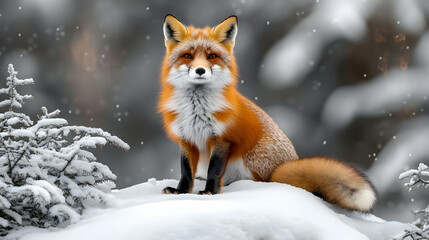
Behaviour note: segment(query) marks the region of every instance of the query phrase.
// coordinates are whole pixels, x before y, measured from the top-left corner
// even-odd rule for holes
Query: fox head
[[[237,32],[237,17],[232,15],[213,28],[209,27],[199,28],[184,25],[172,15],[167,15],[164,20],[163,29],[165,40],[166,52],[162,72],[162,79],[175,87],[188,87],[194,85],[200,85],[224,87],[228,85],[235,85],[237,72],[235,60],[233,54],[233,49]]]

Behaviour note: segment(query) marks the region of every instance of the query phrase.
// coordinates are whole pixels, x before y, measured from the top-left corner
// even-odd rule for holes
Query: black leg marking
[[[174,194],[189,193],[193,184],[193,176],[192,171],[190,165],[189,159],[185,153],[181,153],[181,178],[177,187],[178,188],[168,187],[164,188],[162,192],[165,194]]]
[[[208,171],[206,186],[204,191],[200,191],[199,194],[206,194],[210,195],[213,194],[217,194],[220,190],[222,177],[224,173],[226,165],[229,148],[229,144],[224,144],[222,146],[215,148],[211,157],[210,160]]]

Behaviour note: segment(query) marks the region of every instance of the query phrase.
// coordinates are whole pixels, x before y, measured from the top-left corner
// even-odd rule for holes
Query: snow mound
[[[25,228],[8,235],[7,239],[37,240],[78,239],[106,240],[115,239],[231,239],[280,239],[284,240],[303,239],[368,239],[390,239],[412,226],[397,222],[388,222],[371,215],[345,211],[336,208],[304,190],[284,184],[255,182],[246,180],[236,182],[223,188],[222,194],[209,196],[193,194],[171,195],[162,195],[161,190],[167,186],[176,186],[177,181],[173,180],[156,181],[152,179],[147,183],[140,184],[113,193],[114,197],[107,209],[89,209],[85,211],[80,222],[69,226],[63,229],[49,229]],[[194,187],[195,192],[203,188],[204,182],[198,181]]]

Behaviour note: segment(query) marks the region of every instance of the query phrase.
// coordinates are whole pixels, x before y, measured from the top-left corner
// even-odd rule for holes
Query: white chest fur
[[[197,146],[200,151],[205,150],[207,141],[210,137],[221,135],[226,127],[224,123],[217,121],[213,114],[227,107],[226,101],[223,95],[218,91],[214,91],[208,86],[200,84],[202,85],[192,85],[186,88],[176,89],[171,99],[168,104],[168,109],[173,111],[178,115],[171,125],[172,132],[181,138],[189,141]]]

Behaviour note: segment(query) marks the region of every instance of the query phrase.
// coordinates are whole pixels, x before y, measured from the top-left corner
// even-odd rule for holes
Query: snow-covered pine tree
[[[424,188],[429,189],[429,167],[421,162],[417,169],[411,169],[400,174],[399,179],[403,179],[410,178],[409,182],[405,183],[404,186],[410,191],[419,188]],[[402,236],[402,239],[414,239],[412,240],[421,239],[429,239],[429,205],[422,209],[418,209],[412,212],[418,216],[417,220],[413,224],[418,228],[413,230],[407,230],[405,234]]]
[[[0,94],[7,96],[6,100],[0,101],[0,107],[6,109],[5,113],[0,113],[0,236],[6,235],[9,230],[24,226],[48,227],[65,225],[76,222],[85,207],[105,204],[110,196],[108,192],[115,186],[113,182],[116,178],[108,167],[96,161],[96,157],[87,149],[110,143],[128,151],[129,146],[119,138],[108,133],[101,129],[82,126],[69,126],[66,120],[58,117],[60,110],[50,112],[42,106],[42,114],[35,124],[30,119],[26,114],[15,112],[24,102],[33,96],[18,94],[16,87],[34,83],[32,79],[18,79],[11,63],[8,67],[7,87],[0,89]]]

